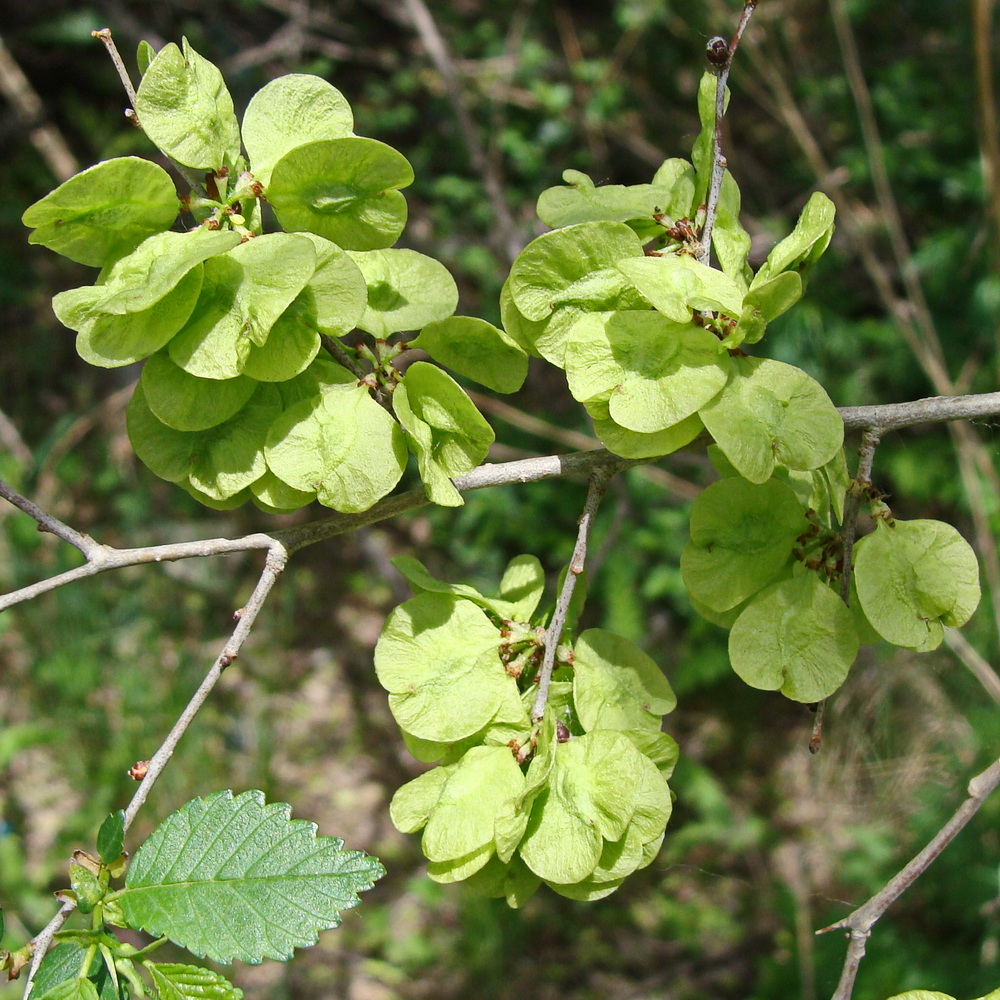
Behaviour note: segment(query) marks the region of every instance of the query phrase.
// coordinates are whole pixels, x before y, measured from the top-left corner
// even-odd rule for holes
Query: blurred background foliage
[[[409,593],[388,559],[412,552],[443,576],[490,586],[511,554],[536,552],[554,577],[570,552],[585,485],[570,480],[480,492],[458,511],[432,510],[309,549],[295,558],[243,655],[187,735],[138,824],[133,842],[185,799],[224,787],[256,787],[384,860],[390,873],[343,926],[289,964],[238,968],[235,978],[251,998],[522,998],[817,998],[832,994],[845,953],[842,937],[812,935],[872,893],[942,824],[1000,743],[996,662],[1000,585],[995,425],[893,433],[878,450],[875,479],[899,515],[950,519],[976,545],[990,587],[966,635],[926,657],[869,647],[828,709],[822,753],[805,752],[813,719],[806,708],[744,687],[727,668],[724,633],[693,615],[678,575],[690,501],[713,475],[702,456],[680,455],[619,477],[599,517],[586,620],[629,635],[662,664],[681,699],[667,726],[682,746],[675,811],[660,858],[605,901],[582,905],[541,893],[522,912],[425,880],[416,841],[390,829],[387,800],[418,768],[403,749],[373,675],[370,653],[386,611]],[[665,156],[688,155],[697,127],[695,97],[706,39],[732,31],[741,5],[733,0],[505,0],[428,0],[475,135],[460,126],[454,97],[423,36],[398,0],[90,0],[4,4],[5,80],[13,60],[41,101],[35,110],[7,92],[0,101],[0,476],[56,515],[109,544],[136,545],[264,530],[278,521],[252,509],[213,513],[144,470],[128,448],[123,413],[136,372],[88,369],[48,307],[53,293],[90,280],[84,268],[27,244],[20,213],[57,183],[52,170],[152,148],[122,117],[121,87],[91,29],[109,25],[126,55],[144,37],[157,46],[183,36],[224,70],[239,110],[265,81],[290,70],[320,73],[354,104],[358,131],[399,147],[417,170],[403,244],[442,258],[459,280],[463,311],[493,319],[510,251],[540,232],[533,201],[570,166],[608,183],[645,183]],[[802,305],[772,326],[764,350],[817,376],[839,406],[996,388],[1000,305],[993,3],[929,4],[918,0],[763,0],[736,60],[725,144],[759,263],[816,187],[838,200],[840,230]],[[63,588],[0,616],[0,902],[7,914],[6,948],[19,946],[49,919],[71,848],[92,846],[99,821],[130,796],[129,765],[151,754],[222,644],[259,568],[256,556],[132,569]],[[874,930],[854,997],[875,1000],[918,986],[972,998],[1000,985],[1000,801],[994,800]],[[495,460],[596,446],[557,373],[538,365],[516,398],[476,397],[498,432]],[[0,510],[0,587],[9,590],[76,564],[77,556],[8,507]],[[39,153],[39,129],[56,142],[56,158]]]

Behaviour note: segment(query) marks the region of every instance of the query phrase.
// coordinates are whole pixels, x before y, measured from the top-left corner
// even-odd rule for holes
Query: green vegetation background
[[[568,557],[584,492],[582,482],[547,483],[474,494],[460,511],[431,511],[325,544],[296,558],[241,658],[190,731],[135,828],[137,837],[192,795],[254,786],[384,861],[390,873],[343,926],[290,964],[237,969],[235,980],[254,998],[646,998],[748,1000],[831,995],[843,960],[843,938],[812,934],[867,897],[941,824],[1000,741],[997,704],[947,648],[921,658],[876,647],[864,654],[829,710],[822,753],[805,752],[812,720],[806,708],[743,687],[727,668],[724,634],[692,614],[677,569],[690,501],[712,476],[702,458],[682,456],[620,478],[598,519],[589,621],[633,637],[664,667],[681,700],[667,726],[682,746],[675,812],[660,859],[606,901],[584,905],[541,894],[521,912],[425,880],[416,841],[393,832],[387,818],[387,798],[416,771],[392,724],[370,663],[383,615],[408,592],[387,561],[397,552],[415,553],[441,575],[489,585],[513,553],[536,552],[553,576]],[[17,947],[49,919],[70,849],[91,846],[100,820],[130,796],[129,765],[150,755],[220,647],[259,567],[253,556],[134,569],[64,588],[0,617],[0,902],[7,914],[7,947]],[[322,74],[350,97],[361,132],[396,145],[415,165],[404,244],[441,258],[458,278],[464,312],[496,318],[506,236],[469,153],[442,81],[395,0],[218,0],[214,3],[38,0],[5,9],[2,38],[44,101],[44,120],[58,128],[81,168],[103,158],[152,149],[123,119],[121,86],[91,29],[109,25],[127,56],[141,37],[159,44],[184,35],[225,72],[239,109],[266,80],[290,70]],[[570,166],[611,184],[646,182],[663,157],[688,154],[696,130],[695,93],[707,37],[732,31],[740,5],[732,0],[557,2],[550,0],[431,0],[429,6],[452,50],[467,103],[523,244],[540,231],[533,200]],[[89,281],[89,271],[27,243],[19,214],[56,182],[29,138],[34,125],[0,102],[0,475],[47,509],[106,543],[130,545],[243,533],[275,523],[254,509],[212,513],[146,471],[130,453],[123,412],[135,371],[96,371],[83,364],[47,304],[54,292]],[[971,7],[909,0],[852,0],[847,5],[880,128],[889,173],[950,373],[973,392],[996,389],[1000,277],[980,154]],[[759,262],[816,186],[845,197],[882,261],[891,261],[866,151],[826,2],[763,0],[732,76],[727,148]],[[972,998],[1000,985],[1000,803],[994,800],[875,930],[854,997],[873,1000],[916,986]],[[876,291],[856,241],[843,225],[803,304],[771,328],[764,350],[819,377],[839,405],[905,400],[934,392]],[[942,517],[972,537],[970,510],[947,431],[934,427],[891,436],[880,448],[875,475],[899,515]],[[508,411],[482,402],[498,433],[495,460],[574,449],[590,430],[556,373],[538,365]],[[0,588],[10,589],[74,565],[79,557],[6,508],[0,511]],[[996,628],[986,596],[966,635],[980,653],[997,662]],[[1000,523],[995,494],[982,510],[995,540]],[[994,461],[997,429],[987,424],[976,429]]]

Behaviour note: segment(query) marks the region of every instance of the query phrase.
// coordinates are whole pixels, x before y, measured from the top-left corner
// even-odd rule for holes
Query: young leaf
[[[121,856],[124,844],[124,810],[119,810],[108,815],[100,827],[97,838],[97,849],[101,860],[107,864],[112,864]]]
[[[843,442],[843,422],[822,386],[800,369],[772,360],[756,358],[736,358],[727,385],[713,400],[699,410],[702,421],[720,447],[742,476],[754,483],[762,483],[771,477],[776,465],[807,471],[819,468],[835,457]]]
[[[79,263],[102,268],[130,253],[148,237],[169,228],[179,211],[177,194],[169,175],[153,162],[135,157],[122,157],[101,162],[73,176],[24,212],[21,222],[35,230],[29,235],[29,243],[42,245]]]
[[[766,690],[778,690],[790,699],[806,703],[817,702],[829,696],[842,685],[857,655],[859,643],[851,612],[839,597],[813,573],[800,573],[763,590],[751,601],[734,624],[729,637],[729,655],[734,671],[750,686]]]
[[[442,370],[425,362],[416,362],[408,368],[405,377],[397,386],[393,399],[395,413],[414,444],[421,476],[428,489],[428,495],[433,502],[456,507],[463,502],[451,479],[475,468],[485,457],[495,437],[492,429],[460,386]]]
[[[340,91],[320,77],[306,74],[288,74],[271,81],[255,94],[248,104],[242,123],[243,140],[255,179],[267,188],[275,164],[292,149],[313,141],[353,136],[353,115],[349,104]]]
[[[173,42],[163,47],[148,66],[137,91],[135,107],[141,126],[153,143],[178,163],[196,170],[217,173],[225,166],[234,167],[240,154],[240,135],[231,97],[218,68],[201,56],[183,39],[183,51]]]
[[[980,597],[979,571],[975,552],[954,527],[934,520],[895,521],[891,523],[879,522],[876,531],[860,540],[855,549],[855,581],[861,606],[869,622],[884,639],[897,645],[921,651],[936,649],[943,639],[943,626],[959,627],[969,620],[978,605]]]
[[[409,343],[412,348],[424,350],[437,362],[498,392],[511,394],[519,389],[527,376],[528,360],[526,353],[509,334],[487,322],[473,317],[452,316],[423,327],[418,337]]]
[[[419,738],[439,742],[455,742],[481,730],[494,718],[516,681],[507,674],[499,657],[500,633],[483,611],[470,602],[444,594],[424,593],[395,608],[386,621],[375,650],[375,670],[381,684],[390,694],[390,708],[401,728]]]
[[[136,57],[137,65],[140,76],[144,74],[155,57],[156,51],[150,43],[146,40],[142,40],[138,43]]]
[[[791,551],[797,537],[809,527],[803,510],[791,489],[774,480],[758,485],[734,476],[712,484],[695,500],[690,521],[691,541],[682,552],[681,569],[683,580],[694,598],[715,611],[728,611],[771,582],[791,559]]]
[[[402,476],[406,461],[406,447],[400,427],[354,378],[350,383],[325,387],[319,394],[288,407],[274,422],[267,436],[265,453],[267,465],[276,476],[294,489],[315,494],[321,504],[343,512],[365,511],[391,491]]]
[[[663,226],[654,219],[654,215],[667,213],[671,197],[671,187],[652,184],[595,186],[589,175],[573,170],[565,170],[562,175],[566,186],[547,188],[538,198],[536,212],[541,221],[553,229],[591,221],[611,221],[627,223],[644,241],[663,234]]]
[[[420,329],[429,323],[444,319],[453,313],[458,303],[458,290],[453,278],[444,265],[430,257],[408,249],[390,249],[350,254],[359,268],[367,285],[367,307],[356,325],[377,337],[387,337],[393,333]]]
[[[689,324],[694,310],[707,310],[724,313],[734,318],[740,315],[744,293],[734,281],[721,271],[700,263],[688,255],[675,254],[656,257],[628,257],[615,265],[663,315],[676,323]]]
[[[587,313],[569,330],[566,357],[567,378],[571,393],[577,400],[607,399],[610,419],[626,429],[646,434],[659,432],[693,415],[725,387],[731,359],[719,350],[719,341],[709,332],[689,325],[675,323],[653,311],[629,311],[610,313]]]
[[[528,622],[535,611],[544,591],[545,581],[544,571],[537,556],[525,554],[513,557],[508,564],[501,579],[499,589],[499,597],[511,605],[509,613],[503,616],[514,621]]]
[[[624,428],[609,417],[593,417],[594,432],[602,443],[609,451],[626,458],[651,458],[669,454],[683,447],[695,439],[705,428],[699,416],[694,414],[662,430],[651,433],[641,433]]]
[[[155,935],[164,935],[199,956],[225,963],[238,959],[255,965],[266,958],[287,960],[295,948],[315,944],[319,931],[340,925],[342,911],[360,903],[358,893],[371,887],[385,872],[377,860],[357,851],[346,851],[339,837],[317,836],[315,823],[290,818],[290,805],[266,802],[261,791],[249,791],[236,795],[227,791],[192,800],[167,818],[136,852],[118,900],[129,925]]]
[[[440,862],[453,861],[483,849],[490,848],[483,865],[493,852],[496,813],[503,803],[514,798],[524,790],[525,779],[509,747],[482,747],[471,748],[449,771],[423,833],[422,848],[427,860]]]
[[[310,306],[316,329],[331,336],[340,337],[352,331],[357,325],[367,306],[368,292],[364,276],[351,256],[333,243],[313,233],[304,232],[300,234],[313,243],[316,255],[315,269],[302,294],[311,294]]]
[[[209,379],[229,379],[241,374],[252,347],[265,344],[276,321],[302,290],[315,271],[316,255],[313,243],[305,237],[282,233],[272,233],[247,241],[226,254],[213,258],[205,264],[205,276],[200,298],[189,321],[170,343],[170,355],[174,362],[190,374]]]
[[[386,144],[368,138],[346,137],[314,141],[293,148],[274,165],[266,193],[280,224],[288,232],[308,231],[323,237],[348,250],[365,251],[389,247],[397,240],[405,225],[407,214],[405,198],[396,190],[413,183],[413,170],[404,156]]]
[[[224,423],[203,431],[189,432],[175,430],[158,420],[149,408],[141,384],[136,389],[127,411],[127,426],[130,439],[138,457],[157,475],[169,481],[180,483],[188,480],[195,489],[218,501],[229,499],[260,478],[265,473],[263,446],[270,427],[280,412],[280,396],[272,386],[259,385],[253,397],[237,414]]]
[[[618,297],[630,283],[614,265],[627,257],[643,257],[641,242],[626,224],[611,222],[588,222],[544,234],[527,245],[514,262],[508,281],[514,305],[525,318],[535,321],[545,320],[560,306],[581,305],[591,312],[616,307]]]
[[[202,967],[171,963],[156,963],[147,961],[142,964],[151,974],[159,1000],[242,1000],[243,992],[218,973]]]
[[[58,294],[52,302],[62,323],[80,330],[76,340],[76,348],[80,356],[91,365],[110,368],[119,367],[140,361],[164,347],[189,319],[196,305],[202,286],[204,270],[199,262],[180,279],[176,286],[154,305],[141,311],[118,315],[109,313],[73,318],[77,313],[68,307],[64,310]],[[95,286],[98,300],[101,286]]]
[[[581,634],[574,647],[574,668],[573,695],[576,712],[585,730],[659,729],[661,717],[676,707],[676,698],[666,678],[651,658],[626,639],[600,629],[590,629]]]
[[[88,978],[66,978],[45,992],[41,992],[37,986],[32,990],[32,1000],[99,1000],[99,993],[93,981]]]
[[[156,418],[169,427],[181,431],[201,431],[225,422],[237,414],[255,393],[258,384],[252,379],[242,376],[227,380],[204,379],[191,375],[173,362],[167,352],[161,350],[149,359],[143,369],[140,381],[146,403]]]

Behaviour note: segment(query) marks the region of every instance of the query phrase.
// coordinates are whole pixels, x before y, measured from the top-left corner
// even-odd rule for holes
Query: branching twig
[[[124,827],[127,831],[156,781],[172,755],[177,745],[224,671],[236,658],[253,625],[256,618],[287,561],[288,551],[278,542],[274,541],[269,549],[264,568],[252,595],[243,608],[237,612],[238,622],[231,636],[201,684],[153,757],[149,760],[145,775],[125,811]]]
[[[591,477],[583,513],[580,520],[577,540],[553,614],[551,621],[545,633],[543,661],[538,678],[538,691],[532,710],[532,721],[536,723],[542,719],[547,702],[557,650],[573,595],[577,578],[584,570],[589,536],[595,515],[612,474],[606,470],[597,470]]]
[[[831,1000],[850,1000],[858,970],[873,926],[885,912],[923,873],[958,833],[964,828],[990,795],[1000,784],[1000,759],[969,781],[968,797],[926,846],[876,894],[846,917],[816,932],[820,934],[839,929],[849,930],[849,944],[839,984]]]
[[[710,264],[711,250],[711,240],[718,207],[718,203],[727,163],[722,150],[722,122],[725,111],[725,92],[732,61],[746,27],[757,5],[758,0],[746,0],[735,35],[728,45],[721,39],[711,39],[708,45],[709,58],[717,74],[712,174],[707,194],[706,215],[700,241],[701,249],[697,260],[706,265]]]
[[[127,69],[113,40],[110,28],[103,28],[91,32],[92,37],[99,39],[105,47],[114,65],[125,90],[129,98],[133,113],[135,113],[136,93]]]

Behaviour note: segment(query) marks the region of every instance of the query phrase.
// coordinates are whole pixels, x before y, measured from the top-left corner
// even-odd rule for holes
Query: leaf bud
[[[723,69],[728,65],[731,56],[728,42],[721,36],[715,36],[708,41],[706,48],[706,57],[709,63],[716,69]]]

